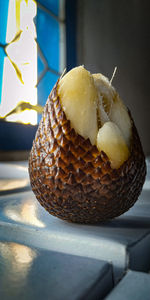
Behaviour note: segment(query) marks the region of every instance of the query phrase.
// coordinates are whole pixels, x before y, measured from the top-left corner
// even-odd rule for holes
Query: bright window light
[[[19,102],[28,102],[32,105],[37,105],[37,90],[36,86],[37,80],[37,45],[35,40],[36,38],[36,30],[35,25],[33,19],[36,15],[37,11],[37,6],[35,0],[10,0],[9,3],[8,18],[7,27],[6,42],[9,44],[6,48],[7,55],[4,60],[3,82],[2,91],[2,96],[0,108],[0,115],[4,116],[16,107]],[[32,110],[27,109],[22,112],[15,114],[11,115],[7,117],[7,121],[11,121],[20,122],[27,124],[37,124],[37,112]]]

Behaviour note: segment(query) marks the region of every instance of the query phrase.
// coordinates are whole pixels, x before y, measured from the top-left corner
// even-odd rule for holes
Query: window
[[[0,67],[1,71],[0,91],[1,95],[0,114],[2,116],[7,116],[7,121],[18,121],[24,123],[37,124],[37,113],[35,110],[23,109],[39,103],[43,107],[51,89],[65,67],[65,39],[64,6],[64,1],[39,1],[35,2],[34,0],[9,0],[0,4],[1,5],[2,17],[1,19],[3,31],[1,35],[0,45],[1,65]],[[24,110],[19,114],[9,114],[17,105],[20,102],[19,110]],[[23,106],[22,102],[30,103],[30,105]]]
[[[36,37],[36,29],[33,20],[36,14],[36,5],[34,1],[9,0],[11,1],[6,1],[8,4],[8,8],[7,21],[5,31],[5,35],[1,49],[2,48],[4,53],[3,64],[3,76],[1,79],[1,99],[0,114],[3,116],[8,115],[7,120],[10,121],[18,121],[24,123],[29,123],[36,124],[37,120],[37,113],[32,110],[25,110],[19,114],[15,114],[9,115],[9,112],[13,110],[18,103],[26,102],[36,106],[37,102],[37,91],[36,87],[37,77],[37,47],[35,39]],[[2,18],[6,18],[6,12],[2,14]]]
[[[0,137],[2,142],[0,146],[0,150],[27,149],[31,149],[31,143],[37,127],[32,125],[36,125],[42,116],[36,112],[41,112],[49,94],[54,84],[65,68],[68,70],[76,65],[75,30],[75,17],[76,5],[74,0],[41,0],[37,1],[33,0],[6,0],[0,2]],[[28,139],[28,143],[24,140]]]

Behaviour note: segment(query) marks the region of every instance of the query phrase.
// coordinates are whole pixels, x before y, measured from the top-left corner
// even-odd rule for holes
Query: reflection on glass
[[[35,1],[31,0],[10,0],[9,3],[8,18],[6,40],[8,44],[6,48],[6,53],[7,55],[4,60],[3,84],[2,91],[2,99],[0,109],[0,115],[4,116],[14,108],[20,102],[24,101],[34,105],[37,104],[37,90],[35,86],[37,82],[37,47],[35,39],[36,37],[36,29],[34,24],[33,19],[36,15],[37,6]],[[12,115],[6,118],[9,121],[19,121],[19,122],[35,124],[37,123],[37,112],[30,110],[26,110],[18,114]]]
[[[42,228],[45,227],[45,224],[41,221],[38,219],[37,214],[37,206],[35,201],[35,203],[30,201],[31,200],[27,200],[26,202],[21,205],[21,207],[19,207],[19,205],[8,206],[6,207],[4,212],[7,217],[14,221],[15,221],[31,225],[37,226]]]
[[[18,293],[19,289],[25,286],[27,277],[30,270],[32,266],[32,264],[37,255],[36,251],[27,246],[22,245],[17,243],[9,242],[0,242],[0,260],[1,286],[3,290],[7,284],[7,286],[8,292],[7,290],[8,296],[11,296],[11,288],[14,292]]]

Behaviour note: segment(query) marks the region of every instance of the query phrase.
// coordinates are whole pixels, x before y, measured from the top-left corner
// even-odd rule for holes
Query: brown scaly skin
[[[94,223],[111,219],[122,214],[134,205],[142,189],[146,173],[145,159],[140,140],[136,129],[134,123],[132,127],[132,139],[130,152],[130,156],[119,169],[112,169],[108,158],[104,152],[99,152],[96,146],[92,146],[89,139],[86,140],[78,134],[71,127],[70,122],[66,117],[62,109],[57,92],[58,86],[57,82],[50,95],[45,106],[42,118],[37,131],[29,159],[29,171],[32,189],[41,205],[51,214],[65,220],[81,223]]]

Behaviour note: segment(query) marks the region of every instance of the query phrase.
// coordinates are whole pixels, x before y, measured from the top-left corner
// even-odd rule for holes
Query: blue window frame
[[[63,34],[63,42],[65,35],[65,21],[61,14],[59,6],[59,1],[43,1],[41,0],[37,2],[37,8],[36,25],[37,33],[38,55],[38,80],[37,84],[38,92],[38,103],[43,106],[44,106],[47,98],[52,88],[59,77],[61,75],[62,69],[66,67],[65,54],[63,50],[64,57],[61,56],[61,51],[62,51],[61,47],[65,48],[65,44],[62,45],[60,44],[61,34]]]
[[[65,67],[67,71],[76,65],[76,1],[70,0],[37,0],[37,14],[35,20],[37,35],[37,80],[38,100],[38,104],[44,106],[48,96],[53,86]],[[9,150],[30,150],[32,142],[37,126],[27,125],[7,122],[0,119],[0,136],[1,142],[0,147],[0,151]],[[8,14],[9,0],[0,1],[0,28],[2,28],[0,32],[0,98],[1,96],[1,91],[3,79],[3,62],[6,55],[5,51],[7,22]],[[24,138],[23,140],[24,132],[26,137],[28,136],[28,141],[26,142]],[[39,114],[38,121],[39,121],[41,117]],[[63,38],[63,45],[62,42],[62,36]]]
[[[6,43],[6,32],[7,24],[8,10],[9,0],[4,0],[6,1],[0,1],[0,14],[1,12],[0,21],[0,103],[1,103],[2,85],[3,72],[4,58],[6,54],[5,55],[4,47]]]

